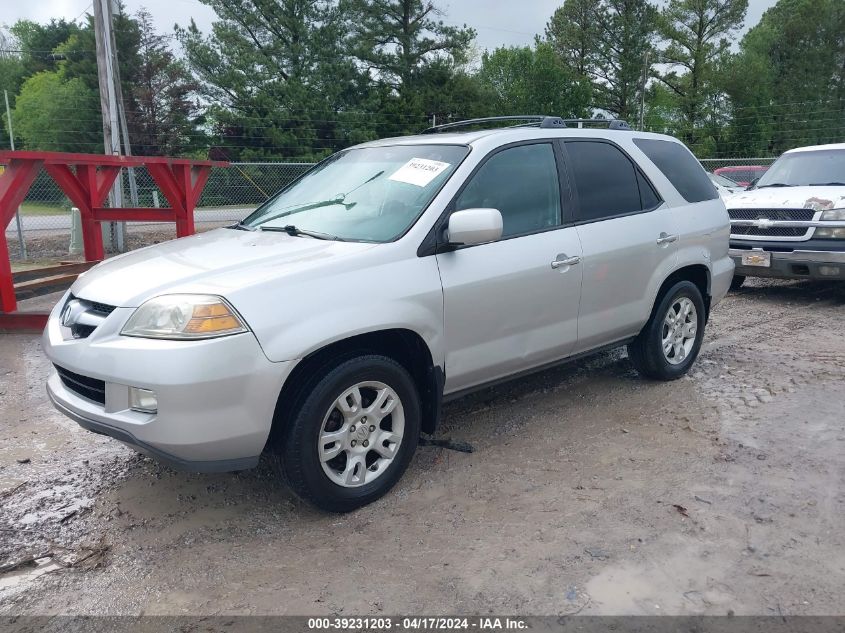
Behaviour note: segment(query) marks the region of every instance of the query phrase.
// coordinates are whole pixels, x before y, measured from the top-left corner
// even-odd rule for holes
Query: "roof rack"
[[[613,130],[618,130],[629,131],[632,129],[626,121],[619,119],[608,119],[598,118],[594,119],[578,118],[573,119],[562,119],[567,124],[578,124],[578,127],[582,127],[584,124],[601,125],[607,125],[608,129]]]
[[[421,133],[424,134],[431,134],[462,127],[466,127],[484,123],[489,123],[509,121],[527,121],[516,127],[527,126],[538,126],[541,128],[562,128],[567,127],[562,118],[558,117],[543,115],[511,115],[509,116],[498,116],[478,118],[459,121],[438,125],[428,128]]]
[[[574,123],[580,128],[587,124],[592,126],[599,125],[605,125],[611,130],[630,131],[631,127],[626,121],[619,119],[589,119],[583,118],[563,119],[559,117],[544,115],[509,115],[478,118],[459,121],[433,126],[424,130],[421,134],[431,134],[464,127],[487,123],[493,123],[509,121],[524,121],[524,123],[512,127],[537,126],[544,129],[553,128],[565,128]]]

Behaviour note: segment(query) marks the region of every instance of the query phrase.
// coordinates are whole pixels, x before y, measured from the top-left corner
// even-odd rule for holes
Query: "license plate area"
[[[750,251],[741,255],[741,262],[743,266],[756,267],[771,267],[771,253],[764,251]]]

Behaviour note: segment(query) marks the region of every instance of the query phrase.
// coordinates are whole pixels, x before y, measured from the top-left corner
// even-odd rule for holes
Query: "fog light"
[[[818,270],[821,275],[828,276],[838,276],[840,273],[840,268],[837,266],[820,265]]]
[[[131,410],[147,413],[157,413],[157,397],[154,391],[133,387],[129,387],[129,405]]]

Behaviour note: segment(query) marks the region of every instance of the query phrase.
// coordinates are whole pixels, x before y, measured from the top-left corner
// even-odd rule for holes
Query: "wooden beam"
[[[18,331],[33,332],[37,333],[43,331],[46,326],[49,314],[38,312],[15,312],[11,313],[0,313],[0,331]]]

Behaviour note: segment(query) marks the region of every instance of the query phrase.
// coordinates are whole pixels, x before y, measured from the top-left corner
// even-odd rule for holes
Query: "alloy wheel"
[[[324,472],[334,483],[344,487],[357,487],[370,483],[384,474],[396,456],[402,442],[405,424],[404,410],[400,398],[394,389],[384,383],[376,381],[366,381],[357,383],[340,394],[332,404],[323,419],[318,440],[318,457]]]

